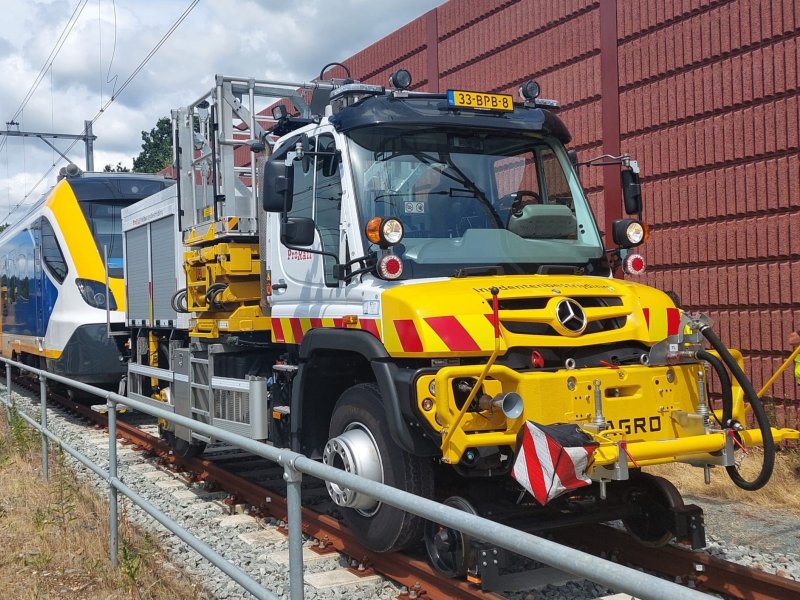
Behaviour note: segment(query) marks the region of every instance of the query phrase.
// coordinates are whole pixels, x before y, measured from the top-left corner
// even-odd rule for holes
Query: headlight
[[[629,242],[633,245],[637,245],[641,243],[644,239],[645,234],[643,225],[638,222],[631,222],[626,228],[626,236]]]
[[[402,223],[398,219],[390,218],[383,222],[381,229],[382,231],[382,239],[390,245],[396,245],[403,239],[404,231]]]
[[[84,279],[76,279],[76,284],[82,296],[86,303],[93,307],[105,310],[107,307],[106,288],[105,284],[94,280]],[[108,290],[109,297],[108,302],[108,310],[117,310],[117,305],[114,297],[110,290]]]
[[[614,221],[612,228],[612,234],[614,242],[619,246],[623,248],[629,248],[637,246],[641,244],[647,240],[647,228],[639,221],[635,219],[620,219]]]
[[[402,224],[398,219],[394,218],[383,219],[380,217],[375,217],[370,219],[365,228],[365,232],[367,239],[371,242],[380,245],[383,249],[397,244],[403,239],[404,233],[404,229]]]

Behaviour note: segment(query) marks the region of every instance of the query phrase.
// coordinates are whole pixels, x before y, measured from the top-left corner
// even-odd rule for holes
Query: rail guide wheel
[[[641,473],[631,480],[628,488],[625,492],[625,502],[639,506],[641,510],[641,515],[626,518],[622,521],[627,531],[642,545],[650,547],[658,547],[663,546],[670,542],[676,535],[672,529],[674,521],[671,516],[675,510],[684,507],[684,502],[680,493],[672,483],[664,478],[645,473]]]
[[[175,436],[174,439],[173,454],[181,458],[193,458],[201,456],[206,448],[206,442],[200,441],[191,441],[191,442]]]
[[[472,537],[459,531],[428,520],[425,525],[424,539],[429,559],[433,567],[447,577],[452,578],[464,577],[475,561]],[[459,496],[452,496],[444,501],[444,505],[452,507],[474,515],[479,514],[469,501]]]

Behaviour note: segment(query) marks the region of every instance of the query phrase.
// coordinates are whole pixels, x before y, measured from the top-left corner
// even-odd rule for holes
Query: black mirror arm
[[[599,166],[622,165],[630,168],[632,160],[630,156],[626,154],[616,156],[609,154],[605,154],[593,158],[583,162],[578,162],[575,166]]]
[[[365,273],[373,271],[377,263],[377,257],[374,252],[363,256],[355,258],[343,264],[338,264],[334,266],[334,275],[337,279],[349,282],[352,278]],[[363,267],[354,271],[349,268],[358,263],[364,263]]]
[[[307,247],[295,246],[281,242],[287,249],[319,255],[332,257],[336,262],[333,267],[333,277],[338,280],[349,280],[354,276],[373,269],[376,263],[374,260],[371,265],[366,268],[351,272],[348,268],[358,262],[364,261],[370,257],[368,256],[357,258],[342,264],[338,262],[338,256],[331,252],[312,249]]]
[[[298,150],[294,152],[295,156],[291,160],[296,161],[302,160],[303,156],[309,156],[313,157],[322,156],[334,156],[341,157],[341,151],[337,149],[332,151],[324,151]]]

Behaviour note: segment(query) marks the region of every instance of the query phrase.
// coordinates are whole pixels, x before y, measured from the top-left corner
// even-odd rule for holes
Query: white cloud
[[[141,149],[141,130],[148,130],[171,109],[194,100],[211,87],[215,74],[302,81],[315,78],[324,64],[345,59],[440,4],[444,0],[405,0],[401,4],[384,0],[296,0],[289,2],[254,0],[213,0],[200,3],[95,125],[95,167],[121,162],[128,166]],[[186,8],[190,0],[89,0],[52,66],[18,119],[22,130],[80,134],[84,120],[93,118],[115,88],[106,78],[117,76],[116,90]],[[0,41],[0,67],[5,83],[0,88],[0,116],[4,122],[13,116],[80,0],[3,0],[4,27]],[[38,139],[9,138],[0,155],[0,219],[29,192],[28,204],[54,182],[58,168],[31,194],[31,187],[54,162],[54,152]],[[82,141],[69,154],[74,163],[84,166]],[[72,142],[56,139],[55,144],[62,150]]]

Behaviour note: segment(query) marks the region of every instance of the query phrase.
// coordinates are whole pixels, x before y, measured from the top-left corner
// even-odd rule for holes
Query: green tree
[[[129,168],[121,164],[119,161],[115,167],[110,164],[106,164],[103,170],[105,172],[130,172]]]
[[[156,127],[147,132],[142,130],[142,152],[133,159],[133,172],[156,173],[169,166],[172,160],[172,125],[169,117],[163,117],[158,120]]]

